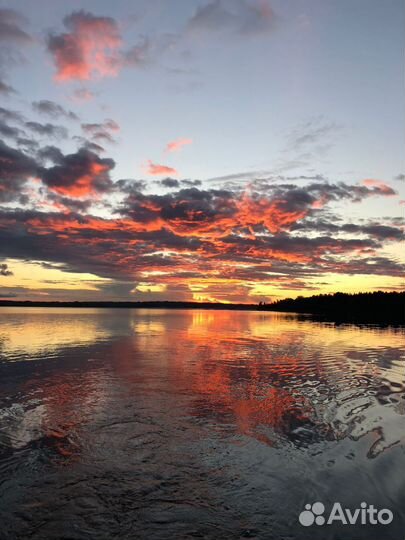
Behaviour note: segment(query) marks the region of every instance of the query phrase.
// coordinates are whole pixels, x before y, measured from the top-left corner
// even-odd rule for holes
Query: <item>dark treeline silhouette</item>
[[[0,299],[0,306],[7,307],[90,308],[114,308],[139,309],[143,308],[154,309],[199,309],[222,310],[251,310],[289,312],[304,314],[311,314],[322,320],[330,320],[340,322],[368,322],[405,324],[405,292],[378,292],[348,294],[344,293],[324,294],[308,297],[287,298],[270,303],[261,302],[257,304],[233,304],[201,302],[165,301],[146,301],[142,302],[122,301],[118,302],[106,301],[22,301]]]
[[[365,321],[405,323],[405,291],[397,292],[389,292],[378,291],[374,292],[349,294],[345,293],[324,294],[308,297],[304,297],[300,296],[294,299],[290,298],[279,300],[269,304],[262,303],[258,308],[262,310],[267,310],[287,312],[304,313],[319,315],[329,319],[340,321],[352,321],[361,320]]]

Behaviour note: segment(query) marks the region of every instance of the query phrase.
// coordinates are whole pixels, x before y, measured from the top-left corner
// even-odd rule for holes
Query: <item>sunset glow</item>
[[[16,0],[12,10],[0,8],[0,21],[4,32],[0,92],[3,99],[0,111],[0,194],[1,298],[23,300],[182,300],[257,303],[296,295],[402,289],[404,282],[404,148],[402,79],[398,69],[404,44],[398,9],[375,2],[368,4],[368,17],[355,28],[347,25],[338,2],[296,8],[268,0],[192,3],[174,2],[172,6],[141,1],[135,5],[82,2],[82,10],[57,3],[41,13],[22,0]],[[381,49],[389,59],[377,71],[369,58],[379,58]],[[391,40],[378,42],[382,24]]]

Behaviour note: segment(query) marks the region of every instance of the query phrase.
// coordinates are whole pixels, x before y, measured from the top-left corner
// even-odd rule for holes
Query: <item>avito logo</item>
[[[305,510],[300,513],[299,517],[299,521],[303,526],[307,527],[315,524],[319,526],[328,525],[339,522],[343,525],[353,525],[357,524],[364,525],[368,524],[375,525],[389,525],[393,520],[393,514],[391,510],[387,509],[381,509],[379,510],[372,505],[368,505],[366,502],[362,502],[359,508],[352,510],[342,507],[341,503],[335,502],[328,516],[325,516],[325,505],[321,502],[305,505]]]

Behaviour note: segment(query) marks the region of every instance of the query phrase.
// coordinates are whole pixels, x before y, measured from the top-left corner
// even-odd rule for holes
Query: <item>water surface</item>
[[[2,308],[0,316],[0,538],[9,539],[221,538],[380,540],[402,540],[405,536],[405,358],[404,329],[319,323],[276,313],[223,311]],[[297,520],[305,505],[321,500],[327,507],[336,501],[349,508],[358,508],[362,502],[391,509],[395,518],[390,526],[337,525],[302,527]]]

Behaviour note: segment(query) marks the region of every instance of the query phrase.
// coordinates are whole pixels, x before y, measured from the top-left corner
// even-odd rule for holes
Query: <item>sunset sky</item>
[[[405,135],[404,56],[404,0],[99,0],[87,1],[16,0],[0,3],[0,298],[22,300],[184,300],[252,302],[338,291],[400,290],[404,288]]]

